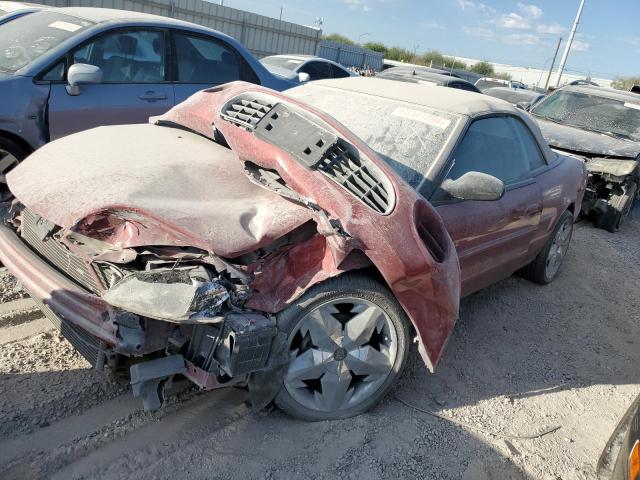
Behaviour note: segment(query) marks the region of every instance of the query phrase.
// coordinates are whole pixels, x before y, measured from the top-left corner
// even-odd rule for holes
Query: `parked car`
[[[0,1],[0,25],[4,24],[28,14],[47,8],[46,6],[30,3],[7,1]]]
[[[127,358],[138,357],[130,372],[135,395],[142,397],[147,408],[159,408],[163,383],[178,373],[207,389],[239,383],[247,385],[255,407],[273,400],[287,413],[309,420],[344,418],[367,410],[383,396],[403,371],[412,337],[417,334],[419,351],[427,367],[433,372],[457,318],[460,298],[521,270],[531,280],[545,285],[555,279],[568,248],[587,176],[582,161],[550,151],[534,121],[523,111],[487,96],[400,82],[392,86],[372,77],[312,82],[282,93],[241,82],[200,92],[147,125],[101,127],[69,136],[43,146],[7,175],[17,202],[1,215],[7,222],[0,227],[0,260],[44,306],[45,312],[93,365],[127,366]]]
[[[599,480],[640,480],[640,396],[638,396],[621,419],[601,455],[597,465],[597,476]]]
[[[516,89],[505,87],[494,87],[483,90],[483,94],[499,98],[513,104],[513,105],[520,106],[524,108],[530,108],[543,98],[546,96],[544,94],[529,90]]]
[[[483,91],[489,88],[498,87],[505,87],[515,89],[520,89],[527,90],[527,85],[521,82],[510,80],[499,79],[499,78],[484,77],[479,79],[475,82],[475,86],[482,91]]]
[[[201,89],[241,79],[279,90],[295,85],[273,76],[233,38],[207,28],[178,20],[129,11],[98,8],[60,8],[43,10],[17,19],[1,27],[0,43],[0,176],[29,153],[49,141],[71,133],[101,125],[146,122],[150,116],[162,113]]]
[[[377,75],[377,78],[383,79],[400,81],[431,85],[443,86],[477,93],[482,93],[474,85],[466,81],[455,76],[446,75],[422,71],[414,69],[405,69],[393,68],[384,71]]]
[[[584,156],[589,174],[589,182],[582,206],[582,214],[594,217],[597,225],[612,232],[621,228],[632,209],[640,181],[640,96],[633,93],[587,85],[561,87],[533,107],[529,112],[537,119],[545,138],[551,146],[559,150]]]
[[[271,73],[289,80],[301,83],[322,79],[339,78],[345,78],[357,75],[339,64],[330,60],[315,56],[309,55],[275,55],[271,56],[263,57],[260,61]]]
[[[436,74],[449,76],[457,78],[462,78],[456,73],[451,71],[428,67],[418,66],[399,66],[385,69],[380,73],[400,75],[427,74]]]

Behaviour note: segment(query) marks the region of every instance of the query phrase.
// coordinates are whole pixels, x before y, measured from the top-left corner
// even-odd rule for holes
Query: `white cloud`
[[[458,0],[458,4],[460,8],[460,9],[464,11],[468,9],[472,9],[475,7],[475,3],[473,1],[467,0]]]
[[[357,10],[361,6],[362,2],[361,0],[343,0],[344,3],[352,10]]]
[[[441,26],[441,25],[434,21],[424,21],[419,23],[420,28],[427,29],[440,29],[445,28]]]
[[[503,41],[508,44],[517,45],[528,45],[526,46],[537,45],[541,39],[537,36],[532,34],[510,34],[503,37]]]
[[[538,33],[549,34],[560,34],[566,31],[566,28],[556,23],[552,24],[540,24],[536,26],[536,30]]]
[[[589,43],[577,40],[574,40],[572,44],[571,50],[573,51],[580,52],[588,52],[590,49],[590,45]]]
[[[471,0],[458,0],[458,4],[461,10],[466,11],[476,10],[482,13],[495,15],[498,11],[494,8],[481,2],[475,2]]]
[[[518,3],[518,7],[524,15],[533,19],[537,19],[541,18],[544,12],[541,8],[535,5],[531,4]]]
[[[491,30],[486,28],[478,27],[471,27],[463,26],[462,29],[464,33],[468,35],[475,36],[483,38],[493,38],[496,34]]]
[[[510,13],[499,18],[498,24],[503,28],[512,29],[530,29],[531,27],[529,21],[520,15],[514,12]]]

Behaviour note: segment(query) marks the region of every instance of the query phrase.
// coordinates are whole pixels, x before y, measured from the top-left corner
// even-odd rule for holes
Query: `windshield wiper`
[[[587,127],[583,126],[575,126],[578,128],[588,131],[605,135],[620,139],[631,141],[635,141],[632,138],[626,135],[620,133],[609,131],[605,131],[597,129]]]

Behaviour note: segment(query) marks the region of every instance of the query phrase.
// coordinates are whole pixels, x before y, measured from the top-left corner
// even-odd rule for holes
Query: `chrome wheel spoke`
[[[331,355],[315,349],[311,349],[294,358],[290,365],[286,377],[286,382],[300,382],[298,386],[304,386],[301,381],[306,380],[318,379],[324,373],[327,363],[331,360]]]
[[[0,151],[0,173],[4,173],[11,167],[15,164],[17,163],[17,159],[12,155],[6,152],[4,152]]]
[[[322,393],[317,395],[323,408],[327,410],[335,410],[343,407],[353,392],[349,392],[349,388],[351,383],[352,377],[348,369],[343,362],[332,362],[332,366],[331,370],[326,371],[321,380]]]
[[[346,348],[353,347],[358,347],[364,344],[370,340],[374,331],[379,330],[384,326],[385,319],[384,314],[379,308],[371,306],[366,309],[352,318],[346,323],[345,330],[345,341],[343,346]]]
[[[339,347],[342,341],[342,325],[333,317],[332,313],[328,307],[324,307],[313,311],[307,316],[300,329],[303,334],[309,333],[313,342],[318,348],[327,352],[332,352]]]
[[[365,346],[349,352],[344,361],[348,368],[357,375],[381,376],[386,376],[390,371],[392,366],[390,358],[384,353],[369,346]]]

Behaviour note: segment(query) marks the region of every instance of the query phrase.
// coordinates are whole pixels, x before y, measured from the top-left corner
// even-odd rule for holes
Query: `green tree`
[[[497,78],[505,80],[512,80],[512,78],[511,74],[505,72],[502,72],[498,73],[494,73],[492,77]]]
[[[416,62],[417,63],[427,66],[432,66],[435,68],[445,68],[464,69],[468,68],[466,64],[451,57],[446,57],[436,50],[431,50],[417,57]]]
[[[346,44],[351,45],[355,45],[355,42],[343,35],[336,33],[331,33],[333,34],[325,35],[323,38],[326,40],[332,41],[338,43]]]
[[[494,68],[492,64],[486,61],[481,61],[472,66],[470,69],[471,72],[477,73],[487,77],[491,77],[495,75]]]
[[[413,53],[408,51],[409,50],[399,47],[392,47],[388,48],[385,54],[385,58],[391,60],[406,62],[413,62]]]
[[[379,52],[384,54],[387,52],[387,48],[384,44],[377,42],[368,42],[363,45],[364,48],[377,52]]]
[[[616,77],[612,83],[612,87],[621,90],[628,91],[635,85],[640,85],[640,77]]]

